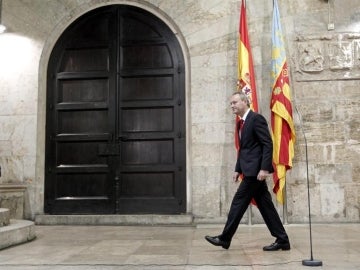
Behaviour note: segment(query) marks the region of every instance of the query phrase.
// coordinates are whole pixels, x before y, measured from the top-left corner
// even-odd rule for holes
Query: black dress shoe
[[[219,236],[213,236],[215,237],[209,236],[205,236],[205,239],[210,243],[216,246],[220,246],[225,249],[228,249],[230,246],[230,241],[224,241],[219,238]]]
[[[275,242],[268,246],[264,246],[263,249],[265,251],[276,251],[280,249],[283,250],[290,250],[290,243],[281,243]]]

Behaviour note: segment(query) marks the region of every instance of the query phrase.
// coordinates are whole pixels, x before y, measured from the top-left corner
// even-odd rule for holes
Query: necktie
[[[244,121],[245,120],[241,119],[239,125],[239,138],[241,141],[241,134],[244,123]]]

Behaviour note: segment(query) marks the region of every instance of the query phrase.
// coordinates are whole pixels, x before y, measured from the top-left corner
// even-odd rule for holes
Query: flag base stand
[[[302,260],[302,265],[307,266],[322,266],[322,261],[318,260],[310,259],[306,260]]]

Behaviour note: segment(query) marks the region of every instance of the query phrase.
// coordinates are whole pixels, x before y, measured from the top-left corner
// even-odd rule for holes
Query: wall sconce
[[[1,20],[2,16],[1,17],[2,13],[2,0],[0,0],[0,34],[5,32],[6,31],[6,27],[2,24],[2,18]]]

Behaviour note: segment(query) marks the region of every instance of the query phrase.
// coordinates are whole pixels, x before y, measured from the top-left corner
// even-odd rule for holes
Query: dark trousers
[[[283,226],[278,213],[275,208],[267,186],[266,181],[259,181],[254,177],[244,177],[240,184],[237,191],[234,196],[223,232],[220,237],[223,241],[230,241],[235,233],[241,220],[252,198],[254,198],[258,208],[272,236],[276,238],[276,242],[285,243],[289,242],[287,234]]]

